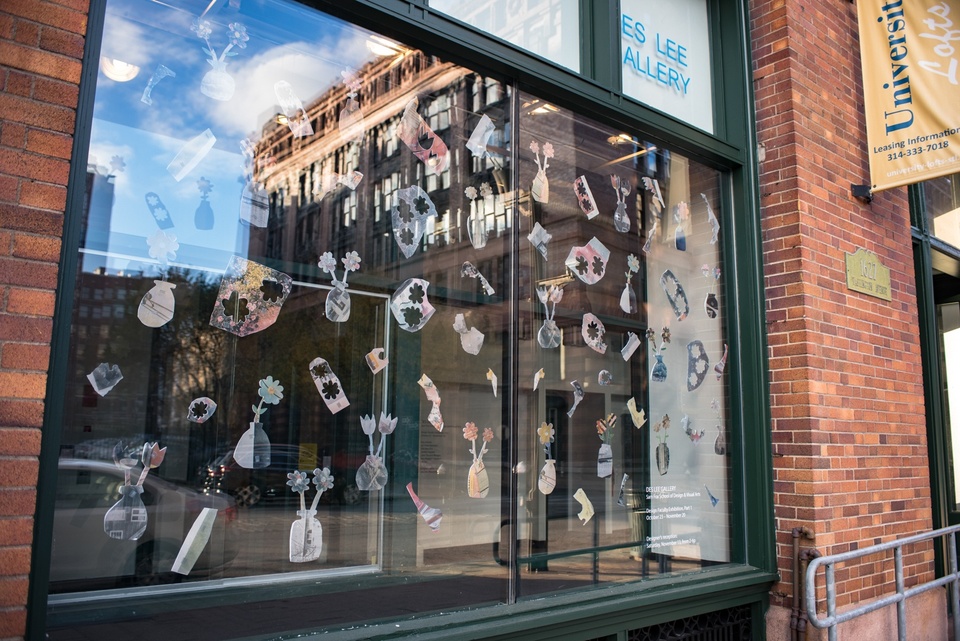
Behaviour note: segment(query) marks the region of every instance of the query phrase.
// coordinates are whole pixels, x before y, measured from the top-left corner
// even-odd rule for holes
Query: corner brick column
[[[917,306],[907,190],[903,187],[878,193],[869,206],[852,199],[849,185],[869,182],[856,3],[795,0],[751,0],[750,5],[757,124],[760,147],[760,187],[771,398],[777,552],[782,581],[771,590],[772,610],[792,607],[792,528],[806,525],[815,532],[815,540],[801,543],[829,555],[932,529],[932,521]],[[861,248],[874,252],[891,271],[892,300],[888,302],[846,288],[845,255]],[[878,562],[837,571],[839,607],[878,597],[892,580],[892,571],[883,572]],[[904,557],[908,587],[933,577],[933,550],[928,546]],[[789,630],[771,624],[770,638],[789,638]]]
[[[24,635],[42,421],[59,258],[88,7],[88,0],[65,0],[42,2],[35,0],[4,0],[0,5],[0,225],[0,639],[17,639]]]

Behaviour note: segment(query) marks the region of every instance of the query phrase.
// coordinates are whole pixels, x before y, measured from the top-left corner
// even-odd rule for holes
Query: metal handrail
[[[818,557],[809,564],[804,578],[806,609],[809,622],[818,628],[828,628],[829,641],[837,641],[836,625],[893,604],[897,604],[898,636],[899,641],[906,641],[906,613],[905,600],[910,597],[938,587],[950,584],[951,609],[953,614],[954,639],[960,639],[960,576],[957,559],[956,534],[960,529],[957,525],[839,554]],[[896,592],[838,614],[836,612],[836,599],[835,564],[885,551],[894,549]],[[905,590],[904,585],[902,551],[903,546],[937,538],[948,536],[948,552],[949,574]],[[817,615],[816,574],[820,566],[825,566],[827,602],[827,616],[821,620]]]

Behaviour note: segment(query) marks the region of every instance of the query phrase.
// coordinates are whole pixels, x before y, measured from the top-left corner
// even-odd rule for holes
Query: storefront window
[[[430,7],[443,12],[489,34],[500,38],[574,71],[580,71],[580,0],[429,0]]]
[[[924,195],[928,229],[939,239],[960,249],[960,173],[924,181]]]
[[[168,613],[181,607],[223,618],[225,609],[255,602],[261,616],[215,638],[350,625],[685,572],[732,560],[728,364],[721,197],[727,179],[721,171],[513,88],[510,82],[466,69],[296,4],[279,0],[226,5],[198,17],[192,4],[137,1],[108,3],[90,146],[64,404],[50,577],[49,638],[127,615],[134,601],[158,629],[178,624]]]

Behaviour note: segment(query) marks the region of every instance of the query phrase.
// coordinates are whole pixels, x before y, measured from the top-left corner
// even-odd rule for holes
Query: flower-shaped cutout
[[[468,422],[463,429],[463,437],[469,441],[473,441],[477,439],[478,435],[478,429],[474,422]]]
[[[492,428],[484,428],[482,438],[485,443],[490,443],[494,438],[494,433]]]
[[[318,267],[325,272],[334,272],[337,266],[336,260],[331,252],[324,252],[321,256],[318,262]]]
[[[630,254],[627,260],[628,264],[628,268],[630,272],[634,273],[638,272],[640,264],[637,256]]]
[[[537,433],[541,444],[547,445],[554,440],[555,431],[553,425],[545,422],[543,422],[539,429],[538,427]]]
[[[478,196],[478,190],[473,186],[469,186],[463,191],[466,197],[471,200],[475,200]]]
[[[313,472],[314,477],[312,482],[322,491],[331,490],[334,486],[334,480],[329,468],[325,467],[321,469],[317,467]]]
[[[195,18],[191,26],[191,31],[197,35],[200,39],[207,39],[212,33],[211,25],[209,21]]]
[[[310,482],[306,472],[302,472],[296,469],[295,471],[287,474],[288,480],[286,484],[291,487],[291,491],[303,494],[308,488]]]
[[[231,44],[241,49],[246,48],[246,44],[249,39],[249,37],[246,31],[246,27],[240,23],[231,23],[228,25],[229,33],[229,39]]]
[[[351,251],[346,254],[342,260],[344,267],[347,271],[353,272],[358,270],[360,265],[361,259],[357,251]]]
[[[336,382],[332,381],[325,381],[322,386],[322,393],[324,397],[331,400],[336,399],[340,392],[340,387]]]
[[[284,388],[279,381],[274,380],[271,375],[261,380],[258,392],[264,403],[277,405],[283,397]]]
[[[176,253],[179,249],[179,244],[175,235],[167,233],[161,229],[157,229],[147,238],[148,250],[148,255],[165,265],[168,261],[176,260]]]

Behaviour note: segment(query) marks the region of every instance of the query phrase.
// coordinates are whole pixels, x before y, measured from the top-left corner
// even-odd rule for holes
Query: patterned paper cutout
[[[289,82],[282,80],[275,83],[274,89],[281,111],[286,119],[286,123],[294,138],[306,137],[314,134],[312,126],[300,99]]]
[[[616,193],[617,201],[617,206],[614,215],[614,226],[617,231],[623,233],[629,232],[631,225],[630,219],[626,209],[626,198],[631,192],[631,184],[617,175],[611,175],[611,184]]]
[[[703,343],[699,340],[694,340],[687,344],[688,356],[687,391],[693,391],[700,387],[706,377],[709,367],[710,361]]]
[[[705,297],[704,308],[706,314],[708,318],[713,319],[719,315],[719,303],[715,292],[716,284],[719,281],[721,273],[719,266],[711,270],[708,264],[704,264],[701,268],[701,272],[705,278],[710,282],[710,290]]]
[[[570,383],[574,391],[574,401],[567,413],[569,418],[572,418],[578,406],[584,397],[584,391],[579,381],[575,380]]]
[[[174,225],[169,212],[157,194],[153,192],[149,192],[145,194],[145,201],[155,221],[160,229],[169,229],[174,227]]]
[[[209,128],[208,128],[184,144],[173,159],[167,166],[167,170],[178,183],[191,172],[206,156],[215,144],[217,139]]]
[[[406,146],[426,165],[427,171],[439,176],[446,170],[449,164],[448,148],[438,135],[434,132],[418,113],[418,98],[414,97],[407,104],[403,111],[397,133]]]
[[[435,312],[435,308],[429,302],[427,292],[430,282],[417,278],[411,278],[404,282],[391,297],[390,307],[393,314],[402,329],[409,332],[416,332],[423,328]]]
[[[487,380],[491,383],[493,391],[494,396],[497,397],[498,380],[497,376],[492,369],[488,368],[486,375]]]
[[[543,422],[537,432],[538,439],[544,448],[545,462],[538,476],[538,488],[541,493],[545,495],[551,494],[556,486],[556,476],[555,461],[552,456],[552,451],[551,444],[555,437],[555,430],[553,424]]]
[[[705,430],[695,430],[692,426],[692,421],[688,415],[684,415],[681,421],[681,426],[690,441],[696,444],[700,442],[705,433]]]
[[[536,391],[541,380],[545,377],[545,373],[543,368],[540,368],[536,373],[535,371],[534,377],[533,390]]]
[[[690,218],[689,205],[685,202],[681,202],[675,206],[673,215],[676,226],[674,232],[674,242],[675,248],[679,251],[686,251],[686,239],[687,233],[686,229]]]
[[[394,235],[397,243],[404,257],[408,258],[416,252],[427,227],[427,218],[436,217],[437,211],[434,204],[425,191],[417,185],[398,190],[398,198],[408,206],[402,212],[399,204],[394,205],[391,210]]]
[[[583,282],[589,285],[593,285],[601,280],[605,274],[610,255],[610,251],[594,236],[584,247],[575,246],[571,249],[565,262],[566,267]]]
[[[313,482],[316,487],[316,491],[309,510],[305,503],[305,494],[310,484],[307,473],[296,470],[287,474],[288,479],[286,483],[294,493],[299,494],[300,508],[296,513],[300,518],[292,523],[289,535],[289,561],[296,563],[308,562],[320,558],[322,550],[322,525],[316,517],[319,500],[324,491],[332,489],[334,485],[334,480],[329,468],[316,468],[313,472]]]
[[[723,354],[721,358],[717,363],[714,368],[716,375],[717,380],[720,380],[724,372],[727,360],[728,354],[728,345],[724,343],[724,349]]]
[[[320,395],[330,411],[335,414],[350,405],[349,401],[346,396],[342,384],[325,359],[318,357],[310,361],[309,368],[310,374]]]
[[[626,280],[625,286],[620,298],[620,309],[626,313],[632,314],[637,312],[637,300],[636,295],[631,285],[632,275],[639,271],[639,260],[635,255],[631,254],[627,258],[628,270],[625,272]]]
[[[670,419],[669,415],[665,414],[653,427],[658,443],[655,451],[655,455],[658,471],[661,476],[666,475],[669,469],[670,457],[669,448],[666,443],[667,435],[670,425]]]
[[[162,64],[158,64],[142,94],[140,101],[148,105],[153,105],[152,95],[152,91],[161,80],[167,77],[176,77],[176,73],[164,65]]]
[[[121,496],[120,500],[107,510],[103,518],[104,533],[112,539],[136,541],[145,533],[148,522],[148,514],[142,499],[143,485],[150,470],[158,467],[165,457],[166,447],[159,448],[157,442],[147,442],[141,447],[125,449],[121,441],[114,448],[113,457],[115,465],[124,472],[124,483],[119,489]],[[132,469],[139,464],[143,465],[137,482],[132,484]]]
[[[715,412],[717,421],[716,428],[718,433],[714,445],[714,451],[716,455],[724,456],[727,451],[726,434],[722,424],[722,418],[720,410],[721,406],[719,400],[713,399],[710,405]]]
[[[360,171],[353,171],[346,174],[327,173],[320,176],[316,173],[314,175],[314,182],[313,193],[318,200],[322,200],[327,195],[341,185],[345,186],[354,192],[361,182],[364,176]]]
[[[705,194],[701,193],[701,196],[706,206],[707,210],[708,222],[711,228],[712,234],[710,244],[717,244],[720,230],[720,223],[711,206]]]
[[[586,344],[595,351],[601,354],[605,354],[607,347],[605,340],[605,328],[601,320],[595,315],[591,313],[586,313],[583,317],[581,331],[582,336]]]
[[[646,422],[645,410],[637,408],[635,399],[632,396],[627,402],[627,407],[631,417],[631,419],[637,429],[640,429]]]
[[[482,460],[484,455],[487,451],[487,444],[494,439],[493,428],[484,428],[482,435],[482,446],[479,454],[476,449],[476,443],[478,436],[478,427],[473,423],[468,421],[463,429],[463,437],[471,443],[471,452],[473,459],[468,475],[468,498],[483,498],[488,494],[489,486],[489,478]]]
[[[578,514],[578,518],[582,521],[582,525],[585,525],[595,514],[594,508],[592,503],[582,488],[578,488],[572,497],[581,505],[581,510]]]
[[[598,451],[597,466],[597,476],[600,478],[606,478],[612,475],[613,456],[611,444],[613,436],[613,430],[616,426],[617,418],[615,414],[609,413],[607,417],[596,422],[596,427],[598,434],[602,441],[602,444]]]
[[[242,337],[268,328],[275,322],[292,288],[292,280],[290,276],[258,263],[234,255],[230,260],[224,274],[210,321],[211,325]]]
[[[106,396],[123,378],[119,365],[102,362],[93,370],[86,377],[97,394],[102,397]]]
[[[462,264],[461,273],[461,277],[470,277],[476,279],[480,282],[482,288],[487,295],[491,296],[495,294],[495,291],[488,281],[471,262],[467,261]]]
[[[137,315],[139,320],[147,327],[158,328],[170,321],[173,317],[175,309],[175,298],[172,290],[176,288],[175,284],[161,280],[154,280],[154,285],[149,291],[145,293],[139,305]]]
[[[377,373],[384,369],[388,364],[388,360],[386,357],[384,348],[375,348],[365,355],[365,361],[373,374]]]
[[[598,384],[602,386],[610,386],[613,382],[613,375],[609,370],[603,369],[598,374]]]
[[[390,415],[381,412],[379,422],[375,421],[373,417],[365,415],[361,419],[361,426],[369,441],[368,454],[358,470],[356,476],[356,483],[358,488],[363,491],[373,491],[382,489],[387,483],[388,475],[384,458],[384,446],[386,437],[395,430],[398,420]],[[374,450],[374,431],[379,431],[381,435],[379,443]]]
[[[421,500],[414,490],[413,490],[412,482],[407,484],[406,488],[420,515],[434,533],[438,532],[443,516],[442,512],[438,509],[432,508]]]
[[[199,397],[190,402],[187,413],[187,420],[198,424],[203,424],[211,418],[217,409],[217,403],[208,397]]]
[[[628,332],[628,337],[625,344],[621,350],[621,355],[624,361],[628,361],[633,355],[638,347],[640,346],[641,342],[637,335],[632,332]]]
[[[487,152],[487,146],[491,137],[495,130],[495,126],[489,116],[484,114],[473,131],[465,146],[477,157],[483,157]]]
[[[589,221],[595,218],[599,213],[597,206],[585,175],[581,175],[575,179],[573,184],[578,203],[581,209]]]
[[[672,271],[668,269],[661,275],[660,284],[676,316],[678,321],[684,320],[689,313],[689,303],[687,297],[681,284]]]
[[[418,383],[424,391],[428,401],[432,402],[432,408],[428,416],[428,420],[438,432],[442,432],[444,425],[442,416],[439,409],[441,402],[441,398],[438,390],[431,379],[425,373],[419,378]]]
[[[161,267],[167,267],[169,261],[176,261],[176,253],[179,249],[179,245],[176,235],[167,232],[162,229],[156,229],[146,240],[148,247],[148,255],[153,258],[159,261]]]
[[[527,237],[529,242],[538,250],[545,260],[547,259],[548,243],[552,239],[552,235],[550,234],[537,221],[534,226],[531,232]]]
[[[249,427],[241,436],[233,452],[233,457],[237,464],[246,469],[261,469],[269,466],[272,461],[270,440],[263,428],[261,418],[268,408],[264,407],[264,403],[276,405],[282,400],[284,388],[278,380],[274,380],[271,375],[259,381],[258,395],[262,398],[257,406],[250,406],[254,414],[254,421],[250,422]]]
[[[477,355],[481,349],[485,338],[484,334],[474,327],[467,328],[463,313],[458,313],[455,318],[453,328],[460,336],[461,348],[470,355]]]
[[[215,508],[204,507],[201,511],[188,532],[171,568],[172,572],[183,575],[189,575],[208,541],[218,512]]]
[[[488,198],[493,199],[493,191],[489,184],[485,182],[480,185],[479,193],[477,188],[471,185],[465,188],[464,193],[467,199],[471,201],[471,210],[468,215],[466,225],[469,239],[474,248],[481,249],[487,245],[488,233],[486,221],[486,202]]]

